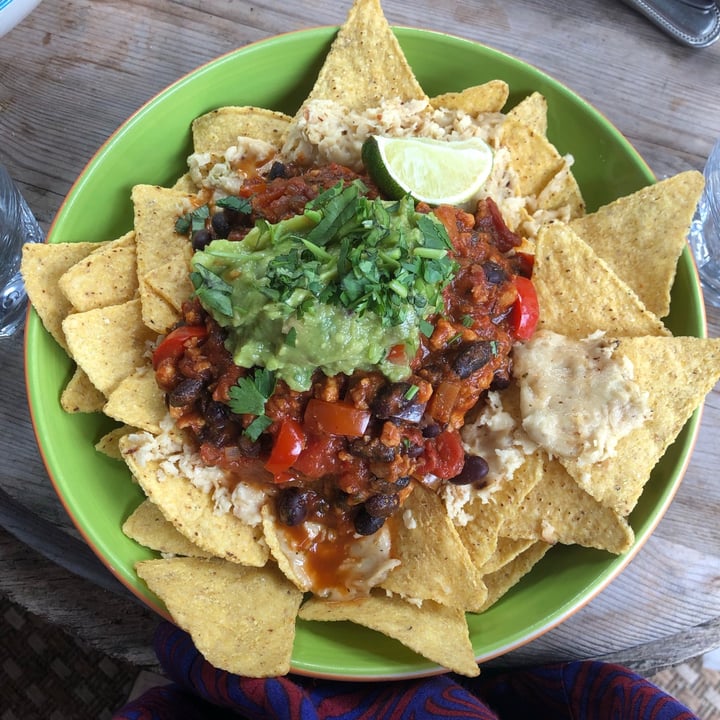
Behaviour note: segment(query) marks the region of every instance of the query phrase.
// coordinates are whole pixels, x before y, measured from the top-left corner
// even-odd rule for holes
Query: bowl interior
[[[319,28],[271,38],[219,58],[178,81],[133,115],[102,147],[73,186],[50,231],[49,242],[110,240],[120,236],[132,226],[131,186],[140,183],[172,184],[185,170],[185,158],[191,151],[190,121],[205,112],[224,105],[257,105],[293,114],[309,92],[334,35],[333,28]],[[84,537],[115,575],[148,604],[162,613],[162,605],[135,576],[133,564],[153,555],[123,535],[119,526],[142,498],[124,465],[94,451],[94,444],[114,423],[100,415],[67,415],[57,400],[74,367],[31,311],[26,332],[26,370],[30,408],[40,449],[57,493]],[[550,77],[516,59],[470,41],[428,31],[398,27],[396,33],[415,72],[428,95],[459,89],[495,78],[505,79],[511,88],[510,106],[535,90],[549,100],[549,136],[561,152],[575,157],[574,171],[590,210],[654,181],[651,171],[623,136],[591,106]],[[555,548],[520,584],[486,613],[469,617],[471,637],[478,659],[490,658],[537,636],[585,603],[622,569],[628,559],[577,547]],[[350,624],[300,622],[292,660],[295,671],[321,676],[364,679],[418,676],[439,672],[439,668],[385,637]],[[699,413],[695,414],[659,465],[631,519],[639,547],[660,519],[681,480],[698,428]],[[668,324],[675,334],[704,335],[702,300],[691,257],[686,249],[680,260]]]

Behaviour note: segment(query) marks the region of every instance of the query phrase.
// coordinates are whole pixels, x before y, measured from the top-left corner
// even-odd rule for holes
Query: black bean
[[[411,479],[408,475],[397,479],[394,484],[398,489],[403,489],[409,485]]]
[[[414,423],[420,422],[423,416],[425,408],[425,403],[419,403],[412,397],[412,385],[406,382],[400,382],[387,385],[380,389],[373,401],[371,409],[374,415],[380,419],[400,419]]]
[[[212,233],[207,229],[201,229],[194,232],[192,236],[192,246],[193,250],[198,251],[202,250],[213,240]]]
[[[485,479],[489,471],[489,467],[487,461],[480,456],[466,455],[463,470],[456,476],[449,481],[454,484],[461,485],[479,483]]]
[[[508,371],[496,371],[493,376],[493,379],[490,386],[489,390],[503,390],[508,388],[510,384],[510,377]]]
[[[496,263],[491,261],[487,261],[482,266],[486,279],[490,284],[497,285],[503,282],[508,277],[502,267]]]
[[[276,498],[276,511],[279,519],[285,526],[294,526],[303,522],[307,516],[308,506],[308,497],[306,492],[300,488],[294,487],[289,487],[280,491]]]
[[[405,455],[409,457],[414,459],[420,457],[424,452],[424,446],[420,444],[416,444],[411,442],[402,445],[403,450]]]
[[[493,346],[491,342],[485,340],[464,345],[455,357],[452,365],[453,369],[460,379],[465,379],[488,363],[493,356]]]
[[[442,428],[440,424],[436,423],[432,423],[424,427],[422,430],[423,437],[430,439],[436,437],[441,434]]]
[[[204,402],[203,413],[207,422],[213,424],[221,424],[226,422],[230,419],[232,412],[227,404],[211,400],[210,400],[205,403]]]
[[[287,168],[282,162],[274,161],[266,177],[270,180],[278,178],[283,178],[287,177]]]
[[[379,438],[356,438],[350,442],[348,448],[349,452],[355,456],[376,462],[392,462],[396,456],[396,452],[395,448],[389,447],[382,443]]]
[[[354,526],[357,533],[365,536],[375,534],[383,525],[386,519],[370,515],[364,506],[360,506],[354,518]]]
[[[198,399],[203,388],[203,383],[200,379],[186,378],[179,383],[169,394],[168,398],[168,402],[171,407],[184,407],[192,404]]]
[[[365,503],[365,510],[373,517],[387,518],[394,514],[399,507],[399,497],[395,494],[378,494],[370,497]]]
[[[211,219],[212,227],[217,238],[227,238],[231,230],[231,226],[227,214],[223,211],[219,211],[214,213]]]

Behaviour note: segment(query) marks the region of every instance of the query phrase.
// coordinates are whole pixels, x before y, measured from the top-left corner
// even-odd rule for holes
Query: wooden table
[[[137,108],[172,81],[213,57],[271,35],[317,25],[337,25],[344,20],[349,4],[301,0],[240,2],[182,0],[160,3],[151,0],[46,2],[0,41],[0,156],[46,230],[73,181],[106,137]],[[513,54],[555,76],[600,109],[634,144],[659,178],[690,168],[700,169],[720,129],[720,43],[705,50],[690,50],[673,42],[624,4],[594,0],[549,0],[541,4],[526,0],[484,3],[384,0],[385,13],[392,24],[426,27],[473,39]],[[653,536],[620,577],[580,612],[559,627],[496,662],[510,664],[557,658],[597,657],[623,662],[646,673],[720,646],[720,483],[716,482],[720,456],[720,391],[708,396],[696,449],[680,491]],[[110,654],[150,667],[155,661],[150,644],[156,617],[129,595],[83,544],[54,494],[39,455],[29,419],[24,386],[22,337],[0,341],[0,491],[0,590],[16,601]],[[709,335],[720,334],[720,311],[708,307]]]

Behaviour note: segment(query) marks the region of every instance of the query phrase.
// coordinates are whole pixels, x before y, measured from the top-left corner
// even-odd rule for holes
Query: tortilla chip
[[[263,536],[272,556],[282,573],[299,589],[303,591],[311,591],[310,578],[301,576],[297,571],[297,566],[292,562],[285,549],[285,544],[281,536],[282,529],[270,507],[266,504],[261,510],[263,525]]]
[[[58,284],[60,277],[75,264],[100,247],[100,243],[89,242],[48,244],[44,243],[28,243],[23,246],[20,269],[29,300],[45,328],[62,348],[67,350],[67,344],[62,329],[62,321],[72,310],[71,304],[60,290]]]
[[[624,553],[631,548],[634,541],[634,534],[626,519],[617,514],[614,510],[603,506],[578,485],[559,462],[544,455],[543,478],[525,498],[515,513],[503,522],[501,532],[511,538],[541,540],[547,543],[576,544],[586,547],[593,547],[616,554]]]
[[[596,253],[565,224],[556,222],[542,228],[538,233],[533,278],[533,283],[537,292],[540,309],[539,329],[550,330],[576,339],[583,338],[598,330],[604,331],[613,336],[669,335],[669,332],[655,315],[648,311],[632,289],[622,281]]]
[[[548,124],[547,115],[547,100],[542,94],[536,91],[529,95],[508,111],[507,115],[530,128],[537,134],[545,136],[547,133]]]
[[[487,599],[481,611],[487,610],[500,599],[526,575],[530,572],[533,568],[545,555],[552,546],[539,540],[511,561],[496,571],[483,577],[489,589]]]
[[[500,112],[504,106],[509,96],[509,85],[504,81],[499,79],[490,81],[480,85],[470,87],[460,92],[449,92],[435,97],[430,100],[431,104],[434,108],[442,108],[460,110],[472,116],[476,116],[485,113],[493,113]]]
[[[133,298],[138,289],[136,265],[135,232],[131,231],[121,237],[98,248],[66,271],[58,280],[59,287],[75,310],[80,312],[104,306],[120,304]]]
[[[481,606],[485,599],[486,592],[482,580],[445,509],[444,504],[437,494],[421,485],[417,485],[403,506],[405,512],[411,514],[416,526],[409,530],[404,522],[398,522],[396,541],[393,549],[402,564],[391,570],[381,587],[402,597],[436,601],[441,604],[468,610]]]
[[[192,543],[184,536],[165,518],[160,510],[149,500],[144,500],[125,521],[122,527],[123,533],[143,546],[162,553],[188,557],[212,557],[212,555]]]
[[[618,442],[616,455],[588,468],[579,467],[576,461],[563,459],[563,465],[582,488],[604,505],[625,517],[633,510],[653,468],[676,437],[688,419],[720,379],[720,339],[702,339],[690,337],[640,337],[621,339],[614,356],[631,360],[634,370],[634,379],[641,389],[647,391],[651,415],[646,422]]]
[[[300,609],[299,616],[303,620],[326,621],[349,621],[372,629],[397,640],[417,653],[450,670],[472,678],[480,673],[474,654],[464,613],[459,609],[425,600],[420,607],[396,596],[375,593],[370,596],[342,602],[330,602],[311,597]]]
[[[176,220],[199,205],[200,201],[196,196],[153,185],[136,185],[132,190],[137,250],[137,267],[143,320],[146,325],[160,334],[165,334],[180,317],[179,312],[150,286],[146,278],[151,271],[183,260],[189,265],[192,249],[188,238],[175,232]]]
[[[77,367],[70,380],[65,387],[61,395],[60,403],[61,402],[62,409],[69,413],[85,413],[100,412],[106,401],[105,397],[92,383],[85,372],[81,368]]]
[[[339,31],[324,62],[314,86],[305,103],[318,99],[333,100],[348,109],[363,112],[369,108],[376,107],[385,99],[396,98],[401,100],[428,99],[411,69],[396,38],[383,13],[379,0],[355,0],[346,20]],[[302,106],[298,115],[302,116]]]
[[[216,109],[197,118],[192,122],[193,145],[195,153],[216,152],[223,152],[238,143],[238,137],[248,137],[269,143],[279,149],[283,144],[292,118],[280,112],[251,106],[228,106]]]
[[[638,295],[650,311],[661,317],[667,316],[670,308],[670,293],[674,280],[679,256],[686,245],[688,230],[704,185],[703,175],[697,171],[687,171],[642,189],[602,207],[595,212],[573,221],[570,226]]]
[[[500,480],[500,486],[490,496],[488,503],[479,498],[475,500],[464,510],[474,519],[467,524],[456,528],[461,541],[469,554],[474,566],[481,572],[496,551],[501,528],[505,518],[517,512],[517,508],[524,498],[540,480],[542,467],[538,452],[529,456],[524,465],[516,470],[512,478]]]
[[[496,548],[486,563],[482,566],[481,570],[484,576],[495,572],[512,561],[519,555],[534,544],[534,540],[522,538],[517,539],[506,537],[498,537]]]
[[[194,290],[190,277],[190,266],[185,255],[179,255],[172,260],[151,270],[145,275],[144,280],[148,288],[165,300],[173,309],[180,313],[184,302],[190,298]]]
[[[156,338],[154,334],[143,325],[139,300],[135,299],[122,304],[71,314],[61,323],[70,355],[85,372],[93,385],[107,397],[124,379],[146,363],[147,344]]]
[[[195,194],[199,189],[188,172],[180,176],[171,187],[172,190],[178,192],[186,194]]]
[[[565,164],[561,169],[540,192],[537,197],[537,208],[554,213],[567,222],[585,215],[585,203],[580,189],[569,164]]]
[[[104,406],[103,411],[106,415],[126,424],[156,434],[160,434],[160,425],[167,412],[164,393],[157,384],[154,373],[151,367],[145,366],[140,368],[122,380],[114,390],[110,393]]]
[[[235,563],[260,567],[266,563],[269,555],[267,547],[262,540],[261,526],[250,526],[231,513],[216,513],[213,500],[210,495],[192,484],[188,478],[174,471],[164,472],[160,462],[151,459],[142,465],[137,461],[135,436],[126,436],[120,440],[120,447],[123,458],[145,493],[158,507],[166,518],[189,540],[212,555]]]
[[[565,166],[566,161],[544,135],[539,133],[508,114],[502,126],[500,136],[500,145],[506,147],[510,152],[510,163],[517,175],[520,195],[537,196]]]
[[[123,460],[119,445],[121,438],[127,435],[137,431],[137,429],[129,426],[121,426],[110,431],[101,437],[99,441],[94,446],[97,451],[113,459],[122,461]]]
[[[173,558],[140,562],[135,566],[138,574],[163,601],[177,624],[189,633],[198,649],[209,663],[226,671],[247,677],[265,677],[285,675],[289,671],[295,632],[295,619],[302,596],[272,565],[261,569],[241,566],[216,559],[190,558]]]

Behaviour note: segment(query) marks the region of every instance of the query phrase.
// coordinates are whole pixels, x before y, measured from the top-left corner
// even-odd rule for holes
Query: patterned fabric
[[[262,679],[244,678],[216,669],[204,660],[187,633],[164,621],[158,628],[155,643],[158,658],[171,684],[150,690],[115,713],[114,720],[220,720],[239,717],[251,720],[355,720],[415,718],[467,720],[659,720],[700,720],[689,709],[640,676],[621,666],[591,661],[561,663],[508,672],[484,671],[479,678],[469,679],[448,674],[421,680],[371,683],[336,682],[296,676]]]

